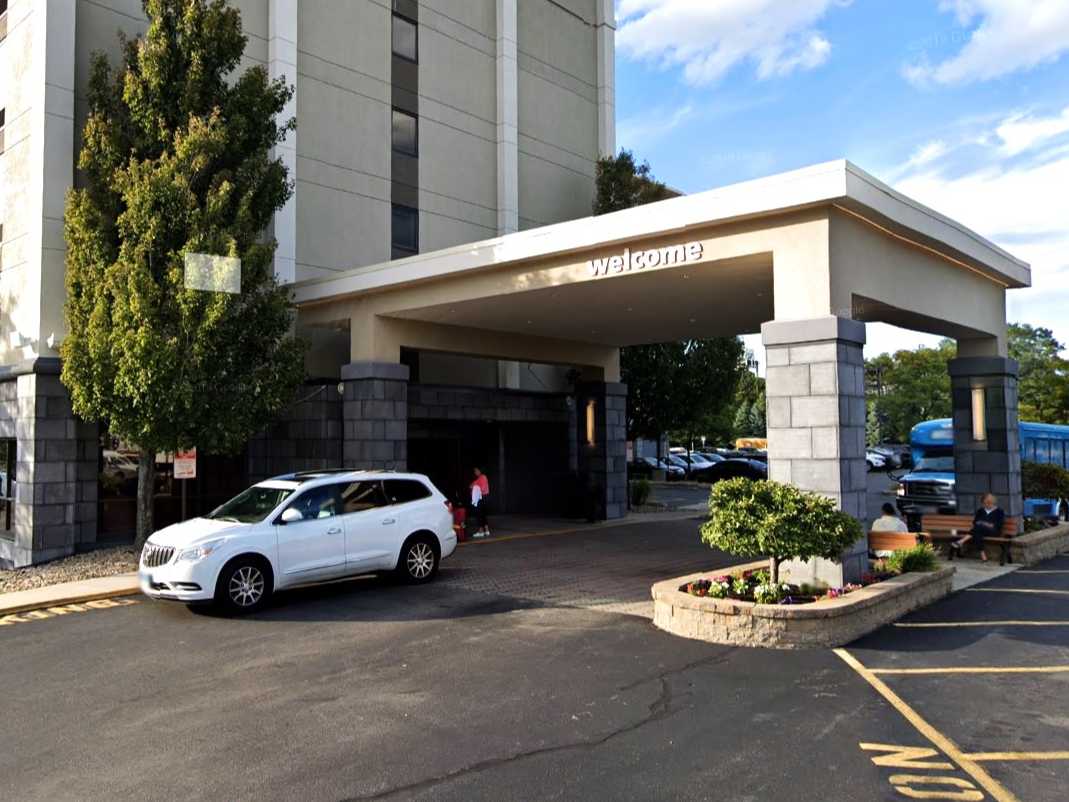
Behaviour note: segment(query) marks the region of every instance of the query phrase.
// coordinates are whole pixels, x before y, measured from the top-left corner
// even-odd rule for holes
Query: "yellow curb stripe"
[[[974,761],[1034,761],[1057,760],[1069,760],[1069,751],[1054,751],[1052,752],[995,752],[966,754],[966,757]]]
[[[139,595],[141,591],[139,587],[133,587],[115,590],[76,594],[56,597],[51,599],[17,605],[4,606],[0,604],[0,616],[23,613],[29,611],[82,603],[99,600]]]
[[[1013,588],[984,588],[975,587],[966,589],[967,592],[1009,593],[1018,593],[1048,595],[1069,596],[1069,590],[1035,589]]]
[[[944,628],[967,627],[985,627],[1034,626],[1039,627],[1050,626],[1054,627],[1069,626],[1069,621],[1034,621],[1012,620],[997,620],[993,621],[932,622],[896,622],[892,626],[899,628]]]
[[[572,526],[560,529],[505,535],[495,535],[488,538],[471,539],[458,543],[458,547],[488,545],[494,543],[539,538],[557,535],[574,533],[593,532],[618,526],[628,526],[642,524],[650,522],[639,520],[620,519],[622,520],[583,526]],[[692,514],[679,514],[670,518],[659,518],[657,522],[687,520],[696,517]]]
[[[73,603],[9,614],[0,614],[0,627],[29,623],[40,620],[44,620],[73,613],[82,613],[92,611],[139,604],[139,600],[130,598],[98,598],[88,600],[83,603]]]
[[[1018,798],[987,773],[984,769],[962,752],[957,745],[925,720],[881,680],[876,676],[845,649],[839,648],[832,651],[864,679],[912,725],[925,737],[999,802],[1020,802]]]
[[[1041,574],[1053,574],[1060,575],[1069,574],[1069,570],[1049,570],[1045,569],[1041,570],[1021,569],[1017,573],[1022,575]]]
[[[1064,673],[1069,672],[1069,666],[1047,666],[1045,667],[949,667],[927,668],[886,668],[882,669],[874,668],[869,669],[874,675],[928,675],[951,674],[1023,674],[1034,673],[1043,674]]]

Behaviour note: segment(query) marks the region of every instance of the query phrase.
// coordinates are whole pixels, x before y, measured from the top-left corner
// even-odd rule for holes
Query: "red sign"
[[[196,479],[197,473],[197,461],[196,448],[177,452],[174,459],[174,479]]]

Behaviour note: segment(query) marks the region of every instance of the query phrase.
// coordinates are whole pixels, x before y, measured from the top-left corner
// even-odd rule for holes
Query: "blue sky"
[[[844,157],[918,200],[957,219],[1033,265],[1033,288],[1010,293],[1008,319],[1051,327],[1063,343],[1069,342],[1069,0],[617,0],[617,143],[649,161],[658,178],[687,193]],[[868,353],[931,342],[935,339],[871,324]]]

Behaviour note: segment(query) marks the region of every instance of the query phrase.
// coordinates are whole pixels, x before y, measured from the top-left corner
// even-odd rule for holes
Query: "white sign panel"
[[[235,294],[241,294],[241,259],[237,257],[230,257],[196,253],[185,253],[184,280],[187,289]]]
[[[703,245],[700,241],[645,250],[633,251],[626,249],[620,254],[588,261],[588,265],[592,275],[596,277],[651,268],[667,267],[700,261],[703,256]]]
[[[174,461],[174,479],[196,479],[197,473],[197,453],[195,448],[175,453]]]

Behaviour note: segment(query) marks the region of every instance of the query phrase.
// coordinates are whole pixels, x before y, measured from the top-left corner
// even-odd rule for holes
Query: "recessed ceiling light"
[[[696,319],[694,318],[690,318],[689,322],[692,324],[696,322]]]

